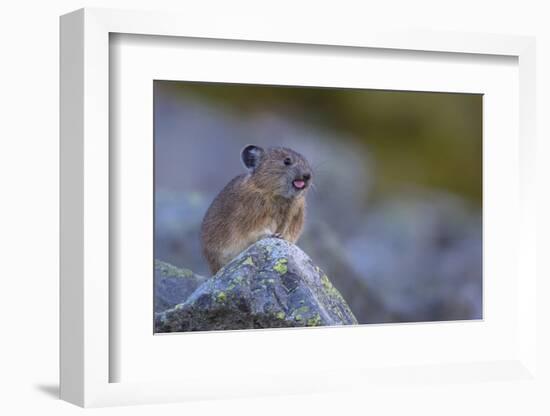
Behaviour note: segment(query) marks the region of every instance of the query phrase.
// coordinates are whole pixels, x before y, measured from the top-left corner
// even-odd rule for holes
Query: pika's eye
[[[286,157],[284,160],[284,164],[288,166],[292,164],[292,159],[290,157]]]

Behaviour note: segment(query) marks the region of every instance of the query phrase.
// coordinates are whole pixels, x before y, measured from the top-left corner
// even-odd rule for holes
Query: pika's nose
[[[311,178],[311,174],[309,173],[304,173],[303,176],[302,175],[304,181],[309,181]]]

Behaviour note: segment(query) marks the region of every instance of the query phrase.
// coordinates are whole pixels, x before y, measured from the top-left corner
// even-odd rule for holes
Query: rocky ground
[[[155,326],[156,332],[170,332],[292,327],[358,324],[357,320],[344,299],[323,271],[298,247],[282,239],[268,238],[255,243],[208,280],[187,271],[158,261],[155,268],[156,284],[156,312]]]

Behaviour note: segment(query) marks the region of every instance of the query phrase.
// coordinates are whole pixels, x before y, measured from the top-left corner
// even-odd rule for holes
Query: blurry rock
[[[199,285],[203,283],[206,279],[205,277],[198,275],[187,269],[175,267],[169,264],[159,260],[155,260],[154,279],[155,307],[155,312],[160,312],[173,307],[187,299]]]
[[[323,271],[318,268],[304,252],[294,245],[284,240],[268,238],[254,244],[216,274],[205,282],[184,302],[162,313],[156,314],[156,332],[167,332],[238,329],[357,324],[357,320],[340,294],[333,286]]]
[[[482,315],[482,235],[481,216],[467,206],[462,199],[445,193],[415,191],[382,201],[370,210],[365,219],[364,225],[358,228],[356,235],[346,243],[346,254],[356,273],[363,278],[370,290],[375,292],[383,298],[384,307],[393,315],[392,322],[480,319]]]
[[[182,192],[178,193],[158,190],[155,194],[155,258],[161,259],[179,267],[186,267],[202,275],[209,275],[207,264],[203,261],[200,243],[200,224],[212,197],[211,195],[198,192]]]
[[[326,222],[311,220],[306,224],[306,230],[298,242],[327,274],[331,276],[333,284],[341,292],[357,319],[359,323],[390,322],[395,318],[385,306],[381,294],[376,292],[376,287],[371,290],[366,279],[353,267],[343,242]]]

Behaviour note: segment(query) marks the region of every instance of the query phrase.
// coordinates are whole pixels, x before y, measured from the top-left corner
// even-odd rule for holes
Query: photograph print
[[[473,94],[216,83],[155,80],[154,85],[154,333],[333,326],[414,322],[482,320],[482,94]]]

